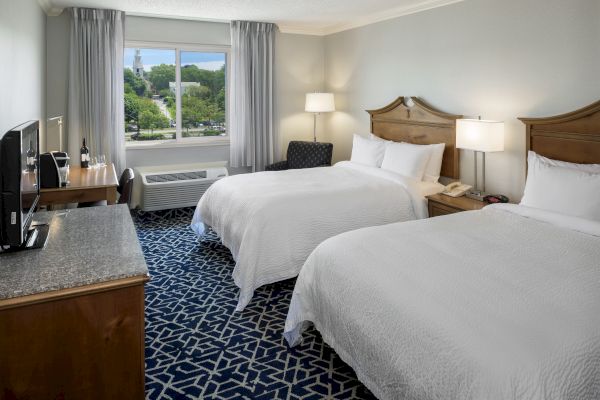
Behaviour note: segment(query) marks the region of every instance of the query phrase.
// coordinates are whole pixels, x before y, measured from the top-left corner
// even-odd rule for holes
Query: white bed
[[[263,285],[295,277],[310,253],[320,242],[334,235],[359,228],[427,217],[425,195],[441,192],[444,187],[436,182],[440,174],[447,177],[458,177],[458,152],[455,146],[455,120],[461,116],[447,114],[433,108],[417,98],[410,98],[410,106],[403,96],[382,109],[370,111],[372,134],[389,141],[384,145],[375,140],[359,139],[367,152],[362,154],[361,161],[373,159],[372,166],[351,162],[342,162],[333,167],[255,173],[228,177],[213,184],[200,200],[193,217],[192,228],[198,235],[203,235],[206,226],[211,227],[231,251],[236,262],[233,278],[240,291],[236,312],[243,310],[252,298],[255,289]],[[434,146],[437,150],[437,164],[431,172],[430,156],[423,157],[423,146],[414,146],[408,143]],[[411,173],[400,175],[380,168],[388,160],[389,169],[399,172],[404,167]],[[419,161],[410,166],[400,154],[412,156]],[[424,176],[433,177],[433,182],[420,182]],[[386,153],[372,152],[380,144]]]
[[[356,372],[360,380],[380,399],[599,399],[600,392],[600,223],[514,205],[497,205],[474,211],[419,221],[368,228],[346,233],[325,241],[311,254],[298,277],[285,327],[285,336],[291,344],[297,343],[309,321],[315,324],[325,340]]]
[[[200,201],[193,217],[192,227],[198,235],[203,234],[206,224],[212,228],[231,251],[236,264],[233,274],[234,281],[240,289],[237,311],[241,311],[252,298],[254,290],[262,285],[287,279],[297,276],[303,263],[314,248],[325,239],[353,229],[427,217],[426,202],[423,196],[429,190],[440,191],[443,186],[418,182],[387,171],[350,162],[342,162],[333,167],[266,172],[233,176],[218,181],[205,194]]]
[[[547,118],[522,119],[527,128],[527,149],[542,154],[529,153],[527,183],[521,205],[507,204],[488,206],[481,210],[348,232],[321,243],[309,257],[297,280],[285,327],[285,337],[292,346],[301,340],[303,330],[312,322],[324,339],[356,372],[360,380],[380,399],[482,399],[491,400],[568,399],[595,400],[600,398],[600,196],[600,101],[576,112]]]

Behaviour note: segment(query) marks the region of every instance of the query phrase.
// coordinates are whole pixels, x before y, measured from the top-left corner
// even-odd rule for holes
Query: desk
[[[0,254],[0,399],[87,399],[142,400],[144,396],[144,284],[149,278],[144,257],[126,204],[106,207],[94,207],[55,212],[37,212],[34,221],[51,223],[47,248]]]
[[[116,197],[118,181],[113,163],[105,166],[97,168],[90,168],[70,167],[69,178],[69,186],[58,188],[46,188],[40,190],[40,198],[39,205],[49,205],[73,203],[94,202],[104,200],[110,205],[116,203]]]

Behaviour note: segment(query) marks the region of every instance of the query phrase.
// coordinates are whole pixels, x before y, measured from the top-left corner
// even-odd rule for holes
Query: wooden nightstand
[[[488,204],[486,203],[468,198],[466,196],[458,197],[452,197],[441,194],[435,194],[433,195],[427,196],[428,204],[429,217],[433,217],[465,211],[475,210],[479,210]]]

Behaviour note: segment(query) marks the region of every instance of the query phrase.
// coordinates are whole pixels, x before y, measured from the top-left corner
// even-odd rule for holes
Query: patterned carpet
[[[258,290],[249,306],[241,313],[235,313],[237,288],[231,278],[234,263],[229,252],[213,233],[199,240],[189,228],[192,208],[150,213],[136,212],[132,214],[151,275],[151,280],[146,286],[146,399],[373,399],[372,395],[356,378],[354,373],[321,338],[317,331],[312,329],[306,334],[303,345],[291,349],[287,346],[282,334],[286,315],[294,284],[293,280],[266,286]]]

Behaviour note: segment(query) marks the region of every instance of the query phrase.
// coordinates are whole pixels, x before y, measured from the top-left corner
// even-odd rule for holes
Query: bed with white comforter
[[[364,166],[351,162],[341,162],[332,167],[266,172],[232,176],[222,179],[211,186],[199,201],[192,222],[192,229],[199,235],[203,234],[206,226],[210,226],[220,237],[224,245],[230,249],[236,262],[233,278],[240,291],[237,311],[242,311],[252,298],[255,289],[263,285],[297,276],[307,257],[320,242],[337,234],[364,227],[427,217],[426,202],[419,182],[379,168]]]
[[[354,368],[359,378],[380,399],[471,399],[475,400],[540,399],[600,399],[600,223],[516,205],[495,205],[484,209],[425,220],[362,229],[337,236],[324,242],[311,254],[298,277],[285,327],[285,336],[292,345],[300,341],[303,330],[311,321],[345,362]]]

